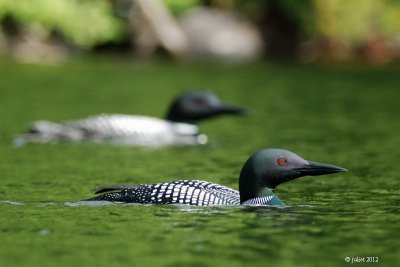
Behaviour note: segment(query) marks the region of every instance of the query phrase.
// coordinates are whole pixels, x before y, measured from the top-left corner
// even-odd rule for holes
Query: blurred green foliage
[[[38,23],[49,31],[55,30],[59,32],[71,43],[81,48],[89,48],[96,44],[117,39],[122,35],[124,27],[121,21],[114,16],[112,5],[106,0],[26,0],[22,1],[8,0],[0,0],[0,20],[6,16],[10,16],[19,25],[28,25],[34,23]]]
[[[181,13],[189,8],[196,6],[200,4],[200,0],[163,0],[164,2],[168,7],[174,14],[178,14]]]
[[[162,0],[174,14],[180,14],[184,11],[195,6],[207,4],[217,8],[233,9],[257,23],[262,27],[269,26],[260,24],[267,13],[271,5],[279,6],[285,16],[296,23],[303,34],[303,40],[325,40],[343,43],[350,46],[359,46],[374,38],[390,40],[396,40],[400,35],[400,0],[305,0],[301,1],[295,0],[270,0],[266,1],[252,0]],[[80,48],[90,48],[96,45],[125,38],[130,30],[127,21],[116,16],[113,4],[123,0],[0,0],[0,22],[6,17],[11,17],[17,25],[22,27],[37,23],[49,31],[57,31],[71,44]]]
[[[393,39],[400,36],[400,0],[308,0],[299,1],[295,0],[260,1],[254,0],[235,0],[235,9],[240,12],[244,12],[251,11],[249,18],[253,15],[259,18],[258,13],[267,10],[272,4],[279,5],[284,14],[298,24],[306,39],[313,38],[321,38],[331,40],[341,41],[350,44],[360,44],[375,36],[388,39]]]
[[[36,22],[49,31],[57,31],[70,43],[81,48],[89,48],[97,44],[117,40],[122,37],[127,30],[127,24],[121,19],[115,16],[112,2],[107,0],[26,0],[22,1],[8,0],[0,0],[0,21],[7,16],[11,17],[19,26],[25,26]],[[163,0],[174,14],[178,14],[189,8],[199,4],[199,0]]]
[[[354,0],[350,1],[342,0],[312,0],[315,12],[311,13],[315,16],[314,24],[315,23],[316,34],[331,40],[342,40],[351,43],[361,43],[374,36],[378,36],[391,39],[400,35],[400,1],[388,0]]]
[[[298,23],[303,31],[309,33],[315,33],[314,12],[313,5],[311,0],[305,0],[301,1],[295,0],[280,0],[279,3],[284,11],[286,12],[287,16],[298,22]]]
[[[350,1],[344,0],[308,0],[304,1],[290,0],[281,0],[280,3],[283,9],[287,12],[289,16],[298,21],[299,24],[305,35],[311,38],[324,38],[330,40],[339,40],[351,44],[360,44],[372,37],[377,36],[389,39],[393,39],[400,35],[400,0],[354,0]]]

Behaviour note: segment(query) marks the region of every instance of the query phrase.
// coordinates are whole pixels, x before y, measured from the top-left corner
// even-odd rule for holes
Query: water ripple
[[[12,200],[3,200],[5,201],[1,201],[1,202],[12,205],[25,205],[24,203]]]

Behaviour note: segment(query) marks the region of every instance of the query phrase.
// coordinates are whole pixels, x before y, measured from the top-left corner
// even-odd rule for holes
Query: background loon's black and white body
[[[172,104],[165,119],[161,119],[147,116],[116,114],[105,114],[89,117],[85,119],[60,123],[61,124],[48,121],[37,121],[33,123],[28,133],[18,136],[15,140],[16,145],[21,145],[27,142],[58,142],[62,141],[77,142],[84,141],[130,145],[158,147],[168,145],[190,145],[203,144],[207,142],[207,137],[199,132],[199,128],[195,123],[200,120],[217,116],[223,114],[241,114],[244,110],[240,108],[226,105],[222,103],[215,95],[208,91],[192,91],[179,96]]]
[[[284,205],[282,201],[274,194],[274,189],[280,184],[304,176],[309,175],[313,176],[341,172],[346,170],[337,166],[313,162],[305,160],[292,152],[280,149],[265,149],[256,153],[249,158],[244,165],[240,174],[239,183],[239,191],[232,189],[228,187],[205,181],[199,180],[179,180],[170,182],[155,184],[123,185],[114,185],[101,187],[96,190],[96,194],[103,194],[88,200],[89,201],[99,200],[148,204],[184,204],[200,206],[225,205]]]

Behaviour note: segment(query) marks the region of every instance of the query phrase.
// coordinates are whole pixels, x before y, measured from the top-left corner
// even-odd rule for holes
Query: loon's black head
[[[279,184],[293,180],[303,176],[315,176],[340,172],[347,171],[346,169],[332,165],[314,162],[306,160],[295,154],[289,151],[280,149],[264,149],[253,154],[246,162],[241,170],[239,182],[239,187],[241,202],[254,198],[265,188],[275,189]]]
[[[216,95],[209,91],[191,91],[177,97],[173,102],[170,108],[166,118],[168,120],[178,122],[196,122],[200,120],[224,114],[244,114],[245,109],[238,107],[233,106],[222,103]]]

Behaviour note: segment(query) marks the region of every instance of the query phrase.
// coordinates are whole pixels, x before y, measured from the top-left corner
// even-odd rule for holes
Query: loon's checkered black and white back
[[[156,147],[168,145],[187,145],[204,144],[207,140],[206,136],[200,134],[198,126],[192,124],[173,122],[152,117],[131,115],[115,114],[104,114],[75,121],[69,121],[61,124],[45,121],[34,122],[31,128],[32,129],[30,133],[23,135],[16,139],[17,142],[23,143],[27,141],[46,142],[70,141],[75,142],[81,141],[100,142],[104,142],[118,144],[144,146]]]
[[[185,123],[180,123],[168,121],[152,117],[144,116],[116,114],[102,114],[104,115],[94,116],[83,120],[68,122],[64,125],[84,130],[87,134],[88,138],[106,140],[116,143],[131,144],[149,146],[159,146],[173,144],[197,144],[202,142],[199,139],[199,129],[196,125]]]
[[[124,202],[148,204],[183,204],[201,206],[224,205],[240,205],[240,199],[239,192],[228,187],[205,181],[199,180],[178,180],[178,181],[154,184],[127,185],[109,186],[102,187],[97,190],[96,193],[106,193],[100,196],[87,200],[98,200]]]

